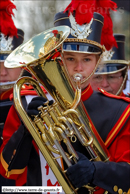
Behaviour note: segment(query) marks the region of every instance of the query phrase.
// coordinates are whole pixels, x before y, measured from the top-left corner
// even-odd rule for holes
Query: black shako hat
[[[20,45],[23,43],[24,39],[24,31],[20,29],[17,29],[17,37],[15,36],[7,36],[2,33],[0,33],[0,46],[1,44],[0,49],[0,61],[4,61],[10,53],[14,50]]]
[[[94,73],[97,74],[109,74],[114,73],[125,70],[129,64],[130,63],[126,60],[125,59],[125,35],[123,34],[114,34],[114,36],[116,40],[118,47],[114,47],[108,51],[106,51],[104,52],[103,61],[103,66],[102,68],[98,68],[96,72]]]
[[[54,26],[58,26],[65,25],[70,27],[71,29],[70,34],[63,44],[63,50],[69,52],[78,52],[85,53],[98,54],[102,53],[102,52],[104,48],[100,43],[101,41],[101,36],[104,19],[102,15],[98,13],[94,12],[93,17],[90,22],[82,25],[77,24],[77,23],[74,16],[76,14],[70,14],[68,17],[68,12],[58,12],[54,17]]]

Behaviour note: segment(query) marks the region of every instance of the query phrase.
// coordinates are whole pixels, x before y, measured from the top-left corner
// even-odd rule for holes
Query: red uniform
[[[7,117],[9,117],[10,123],[9,121],[9,126],[4,131],[2,135],[2,132],[1,132],[3,140],[3,144],[1,148],[0,146],[0,150],[2,149],[3,145],[5,145],[13,134],[14,132],[14,130],[10,130],[10,129],[14,129],[20,126],[21,125],[21,121],[20,121],[17,113],[15,109],[12,111],[14,107],[13,105],[12,107],[13,101],[12,102],[13,95],[13,88],[10,89],[4,92],[0,95],[0,103],[4,106],[0,106],[0,108],[4,108],[5,109],[1,110],[1,114],[3,111],[4,115],[1,115],[0,122],[3,123],[3,127],[1,129],[3,132],[4,124],[5,122]],[[25,94],[27,95],[36,96],[36,93],[33,89],[32,91],[32,86],[23,85],[22,88],[21,92],[21,96],[25,97],[24,96]],[[23,171],[24,173],[22,175],[22,179],[20,178],[16,179],[16,185],[24,185],[26,183],[27,175],[27,171],[26,167]],[[0,172],[0,174],[6,178],[7,178],[7,174],[6,176],[4,172],[4,174]],[[5,142],[4,140],[4,136],[8,137]],[[6,185],[10,185],[6,180]],[[44,92],[47,92],[43,89],[45,88],[42,88]],[[5,106],[4,102],[5,103],[6,101],[6,106]],[[8,114],[9,111],[9,116],[7,116]],[[8,128],[9,130],[9,131],[7,130]],[[9,135],[9,136],[7,135],[8,133]],[[2,170],[1,167],[0,170]],[[11,186],[13,185],[12,183]],[[11,115],[10,113],[11,111]],[[12,179],[14,179],[13,177]]]
[[[10,100],[10,96],[11,97],[13,92],[13,88],[11,88],[0,94],[0,148],[1,150],[1,145],[3,141],[3,130],[6,119],[11,106],[12,106],[13,102],[13,101]],[[0,179],[1,185],[4,185],[2,186],[6,185],[11,186],[15,185],[15,181],[7,179],[5,179],[1,176],[0,175]],[[25,92],[32,95],[35,93],[36,96],[36,92],[31,90],[32,88],[31,86],[23,85],[21,93],[23,95]],[[26,174],[25,177],[23,177],[24,182],[22,184],[23,186],[26,182]],[[5,178],[7,178],[6,175]]]

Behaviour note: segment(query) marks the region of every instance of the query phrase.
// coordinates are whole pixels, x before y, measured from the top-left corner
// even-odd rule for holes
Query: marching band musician
[[[7,57],[15,48],[21,44],[22,44],[24,37],[24,33],[21,29],[17,29],[17,36],[19,37],[13,36],[14,37],[4,35],[3,33],[0,33],[1,38],[0,39],[0,46],[1,44],[0,51],[0,105],[1,103],[0,109],[0,113],[2,113],[0,118],[1,120],[0,124],[1,130],[1,141],[0,146],[2,143],[2,129],[4,126],[5,121],[10,107],[11,107],[12,103],[9,98],[10,94],[12,94],[13,90],[13,86],[16,80],[22,75],[23,71],[21,68],[21,67],[14,69],[9,69],[5,67],[4,66],[4,62]]]
[[[13,103],[9,98],[10,94],[12,94],[13,90],[13,86],[18,77],[22,75],[23,72],[21,68],[12,69],[8,69],[4,67],[4,62],[8,55],[17,47],[21,44],[23,43],[24,37],[24,33],[21,29],[17,29],[14,24],[12,18],[12,14],[10,9],[10,15],[7,14],[7,10],[6,9],[9,4],[11,5],[11,9],[17,8],[10,2],[3,2],[5,1],[1,2],[1,14],[0,33],[0,146],[1,148],[3,138],[2,135],[3,130],[7,115],[9,110]],[[11,185],[11,186],[15,185],[15,181],[14,180],[10,180],[5,178],[0,175],[0,185]]]
[[[88,189],[82,186],[90,183],[95,189],[94,193],[97,194],[109,193],[113,194],[118,193],[127,193],[130,187],[129,181],[130,171],[130,157],[129,159],[130,149],[129,141],[130,135],[129,127],[130,123],[130,105],[129,107],[130,99],[128,98],[109,94],[103,90],[96,92],[93,91],[90,85],[90,79],[97,67],[98,61],[103,51],[104,47],[100,44],[102,27],[103,25],[103,14],[104,16],[104,25],[106,28],[106,19],[105,17],[106,9],[104,14],[98,12],[99,10],[103,11],[105,9],[96,9],[90,1],[76,1],[72,0],[72,1],[64,12],[57,13],[55,16],[55,26],[66,25],[71,27],[71,34],[65,41],[63,44],[62,58],[72,79],[75,73],[80,73],[85,81],[81,84],[82,94],[82,101],[83,101],[87,111],[103,141],[111,156],[111,161],[105,163],[101,161],[96,162],[90,161],[87,157],[86,149],[77,141],[72,143],[73,146],[78,153],[79,157],[79,161],[67,169],[67,174],[73,185],[79,188],[78,193],[88,193]],[[29,181],[29,185],[37,186],[42,184],[41,182],[40,163],[38,155],[38,149],[32,140],[32,137],[21,122],[14,107],[12,106],[5,125],[3,135],[4,136],[1,153],[1,173],[9,178],[19,179],[23,174],[27,165],[28,167],[27,181]],[[37,106],[45,103],[46,99],[42,97],[36,97],[27,105],[27,112],[31,117],[38,114]],[[104,34],[102,34],[102,42],[108,50],[114,45],[116,45],[115,39],[109,33],[105,28],[102,30],[110,35],[105,37],[105,41],[109,41],[107,43],[103,42],[104,38]],[[104,7],[108,10],[108,15],[107,15],[109,22],[111,21],[109,15],[109,10],[115,8],[115,4],[109,0],[105,0]],[[91,10],[90,15],[85,8],[89,6]],[[99,0],[96,3],[100,5],[104,2]],[[108,29],[112,32],[112,28]],[[50,100],[50,105],[53,103]],[[63,142],[63,149],[65,147]]]
[[[67,173],[70,179],[74,185],[78,188],[89,183],[99,186],[95,188],[95,193],[105,193],[105,191],[102,191],[99,187],[107,191],[106,193],[115,193],[126,192],[129,190],[130,186],[129,182],[124,181],[127,172],[127,180],[129,180],[130,175],[129,156],[130,150],[130,146],[128,142],[127,135],[130,136],[130,127],[129,129],[130,120],[129,99],[123,100],[128,102],[124,110],[127,111],[127,115],[126,124],[122,129],[121,125],[117,130],[117,123],[122,123],[123,110],[118,119],[114,117],[114,123],[111,119],[111,115],[113,117],[114,112],[119,112],[120,107],[119,102],[119,98],[109,94],[103,90],[97,93],[93,92],[91,87],[89,84],[91,78],[81,85],[82,91],[82,99],[90,117],[103,140],[113,159],[112,160],[113,162],[104,163],[100,162],[90,162],[82,155],[78,163],[67,169]],[[78,29],[78,24],[82,25],[80,22],[79,12],[78,12],[83,5],[82,4],[78,5],[76,10],[74,10],[76,6],[75,1],[72,1],[70,5],[67,8],[68,12],[76,11],[75,12],[75,19],[77,15],[77,25],[72,21],[67,18],[68,13],[63,13],[63,12],[56,14],[54,24],[55,22],[55,26],[63,25],[67,25],[72,28],[72,32],[69,38],[64,42],[63,49],[63,56],[64,62],[71,77],[76,73],[81,73],[83,77],[88,76],[88,71],[91,75],[94,58],[94,56],[96,61],[98,55],[97,53],[99,48],[93,41],[98,42],[98,36],[96,32],[98,28],[98,33],[100,29],[95,23],[96,29],[92,26],[90,28],[92,32],[90,34],[87,39],[92,41],[84,44],[85,40],[81,39],[77,35],[81,28]],[[72,145],[76,150],[86,155],[82,148],[81,149],[77,142]],[[111,121],[106,123],[106,125],[103,124],[106,118],[105,119],[105,113],[110,120]],[[127,146],[121,150],[121,145],[123,145],[123,142],[127,142]],[[82,193],[86,193],[85,189],[82,188],[80,192]],[[104,43],[104,44],[109,51],[108,45]],[[110,127],[108,123],[114,124]],[[81,17],[85,18],[84,13]],[[103,28],[102,33],[105,32]],[[96,37],[92,34],[94,32]],[[106,19],[104,18],[104,24]],[[125,130],[127,127],[127,133]],[[125,133],[127,134],[125,138]],[[108,113],[105,111],[108,110]],[[100,22],[98,17],[98,19],[96,18]],[[114,46],[117,47],[117,45]]]
[[[93,77],[91,80],[91,85],[93,89],[94,90],[98,91],[98,88],[104,89],[106,91],[112,94],[116,95],[125,96],[125,95],[123,92],[123,91],[126,87],[126,82],[128,78],[128,73],[129,63],[126,59],[125,61],[125,35],[121,34],[114,34],[114,36],[117,42],[118,47],[114,47],[108,51],[104,52],[103,63],[104,63],[102,68],[100,66],[101,70],[98,68]],[[126,96],[128,96],[127,94]]]

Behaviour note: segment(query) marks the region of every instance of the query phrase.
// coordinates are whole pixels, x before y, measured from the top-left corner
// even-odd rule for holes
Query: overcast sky
[[[64,0],[66,1],[60,0],[36,0],[38,1],[32,0],[31,1],[25,0],[14,0],[13,2],[16,6],[17,10],[14,10],[15,17],[13,19],[15,24],[17,28],[21,28],[25,33],[25,41],[29,39],[34,35],[41,32],[54,26],[53,21],[54,16],[57,12],[62,11],[66,8],[66,6],[72,1],[68,0]]]

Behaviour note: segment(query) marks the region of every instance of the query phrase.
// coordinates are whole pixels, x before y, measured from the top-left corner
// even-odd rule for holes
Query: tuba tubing
[[[58,154],[62,154],[59,156],[62,157],[66,163],[68,167],[72,165],[72,158],[74,163],[76,163],[78,159],[78,157],[69,140],[67,136],[66,137],[67,134],[70,138],[73,138],[75,133],[76,135],[83,146],[85,146],[87,150],[91,156],[93,160],[98,161],[102,160],[99,157],[93,148],[93,138],[90,132],[87,128],[88,127],[84,128],[85,133],[80,134],[80,128],[86,127],[85,126],[85,124],[81,116],[80,117],[76,110],[72,109],[66,110],[60,117],[60,113],[58,109],[59,120],[63,121],[64,124],[65,122],[67,127],[71,129],[69,134],[65,127],[65,129],[64,130],[64,126],[65,125],[56,123],[55,127],[53,127],[55,126],[49,124],[49,121],[47,121],[47,116],[45,120],[44,118],[45,117],[42,113],[43,121],[44,119],[48,128],[48,132],[51,134],[51,138],[56,146],[57,150],[53,148],[50,144],[49,146],[47,135],[46,137],[45,127],[42,121],[39,122],[39,118],[38,120],[36,115],[35,120],[35,125],[32,120],[27,114],[23,107],[20,93],[21,89],[24,84],[31,84],[36,91],[38,95],[47,98],[45,94],[42,90],[38,82],[32,78],[28,77],[24,77],[22,78],[21,78],[15,83],[13,91],[14,98],[14,102],[16,109],[18,112],[22,120],[32,136],[42,154],[53,172],[59,183],[63,188],[64,192],[67,194],[77,194],[77,189],[79,188],[74,188],[74,187],[67,177],[65,171],[60,166],[56,159],[52,153],[53,152]],[[59,143],[55,136],[54,131],[55,128],[58,133],[60,133],[66,143],[68,150],[71,154],[71,156],[67,155],[62,148]],[[71,118],[66,118],[65,119],[64,114],[65,116],[69,114],[71,113],[75,114],[78,118],[81,124],[81,125],[79,129],[77,127]],[[85,185],[86,189],[87,187],[92,193],[94,188],[88,185]],[[42,134],[41,136],[38,130],[39,129],[41,129]],[[57,120],[53,113],[52,119],[54,116],[54,120]],[[108,157],[106,154],[106,158],[108,161]],[[37,109],[42,109],[42,106]],[[73,129],[75,131],[72,133]],[[58,127],[56,127],[57,124]],[[57,106],[56,109],[57,111]]]
[[[31,134],[37,145],[42,154],[53,172],[57,179],[60,185],[62,186],[65,193],[73,194],[77,194],[76,190],[71,183],[67,177],[65,173],[65,171],[63,171],[58,163],[54,158],[54,157],[49,150],[45,145],[41,139],[39,135],[39,133],[37,133],[37,129],[35,125],[34,125],[32,121],[27,114],[22,105],[21,96],[20,97],[21,86],[22,88],[23,84],[28,83],[32,85],[36,90],[39,96],[41,96],[46,97],[44,93],[39,85],[37,81],[32,78],[28,77],[24,77],[22,78],[21,78],[15,83],[13,91],[14,99],[15,106],[17,110],[25,125]],[[71,164],[72,163],[67,164],[70,166]]]

